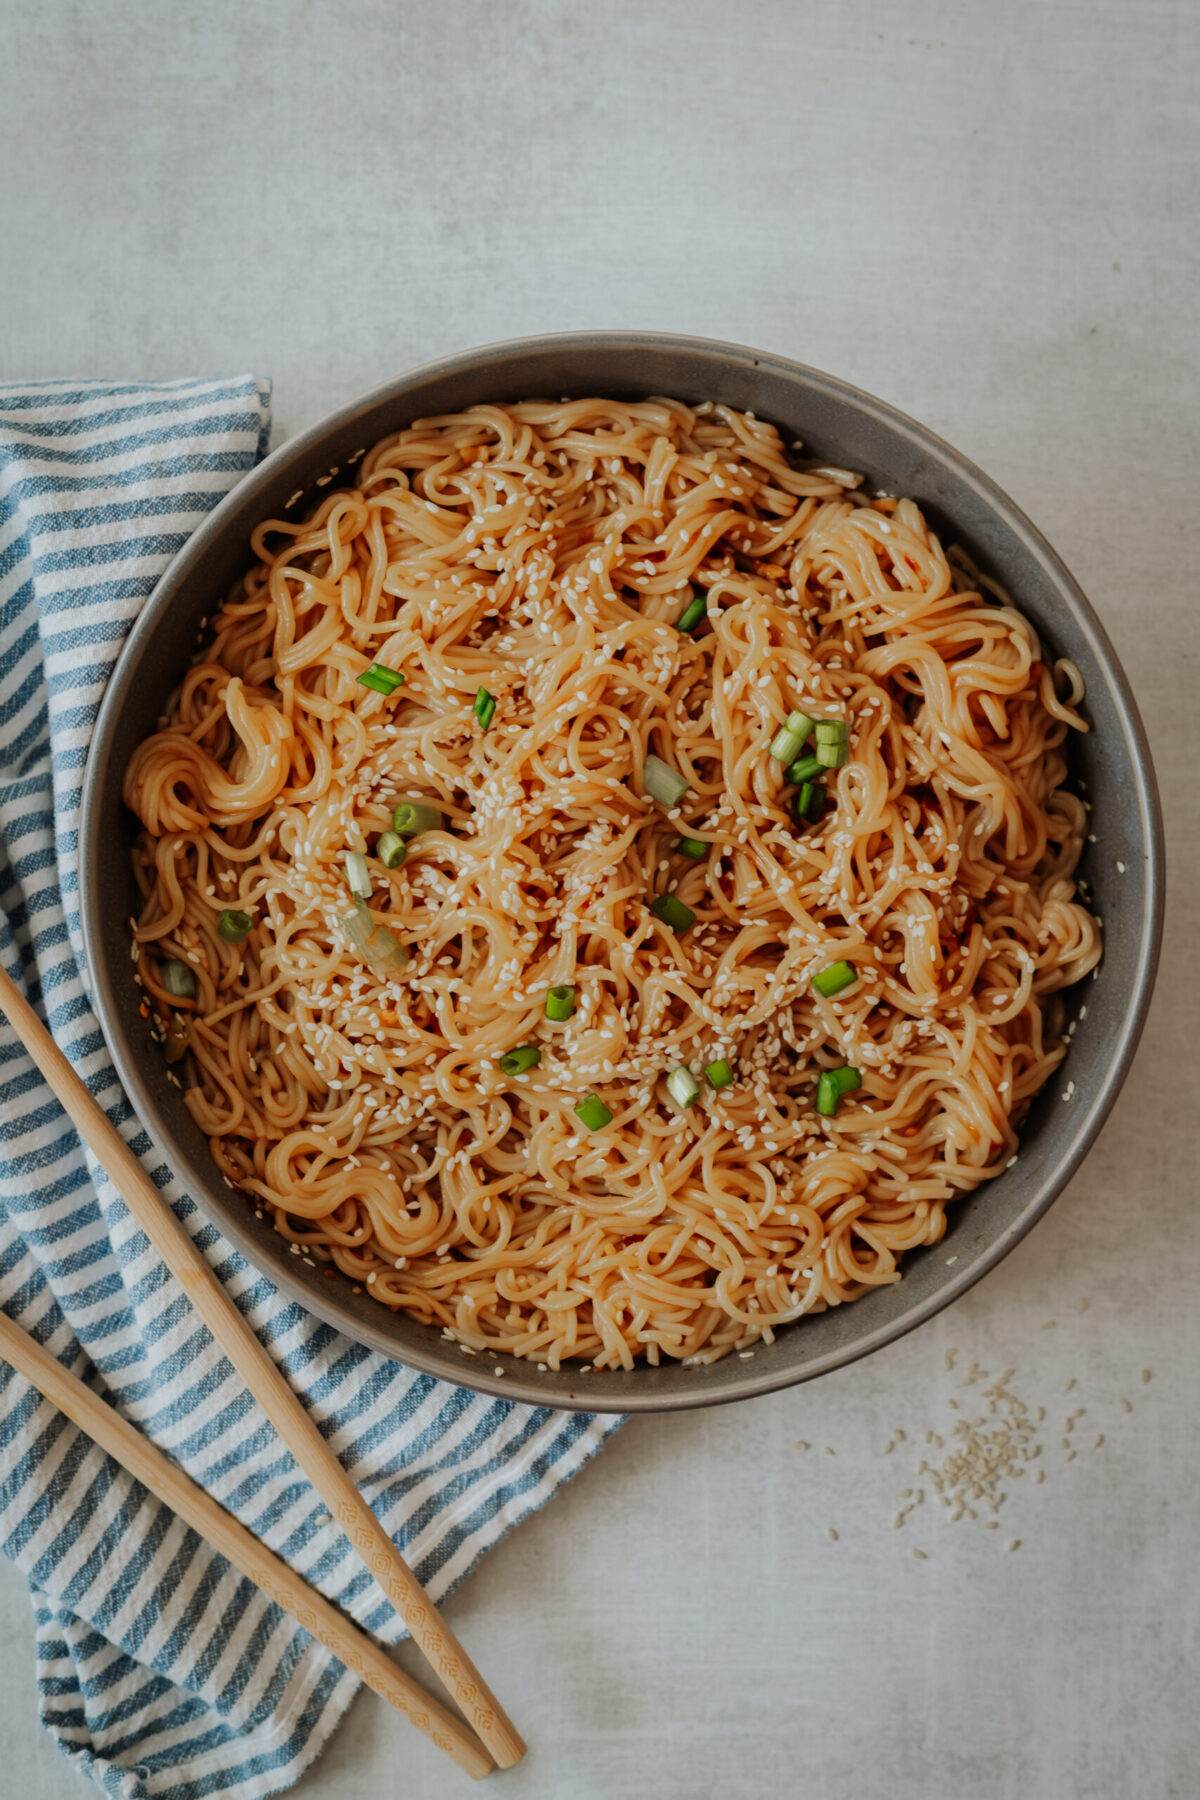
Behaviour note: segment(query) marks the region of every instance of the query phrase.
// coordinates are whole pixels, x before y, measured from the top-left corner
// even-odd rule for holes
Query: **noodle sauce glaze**
[[[1067,732],[1086,729],[1073,665],[1046,663],[1033,629],[1003,592],[937,539],[914,501],[866,495],[849,471],[802,465],[771,425],[723,406],[598,400],[476,407],[421,422],[378,443],[301,524],[269,519],[253,536],[254,561],[125,777],[125,799],[138,817],[136,967],[166,1058],[223,1174],[304,1253],[471,1348],[615,1369],[668,1358],[710,1361],[898,1277],[904,1251],[942,1237],[946,1206],[1007,1166],[1027,1104],[1067,1052],[1056,995],[1100,960],[1099,927],[1075,892],[1087,810],[1065,787]]]

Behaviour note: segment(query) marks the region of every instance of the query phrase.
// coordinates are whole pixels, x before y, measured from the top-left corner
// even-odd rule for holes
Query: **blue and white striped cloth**
[[[269,387],[249,376],[225,381],[20,383],[0,387],[0,958],[44,1012],[55,1038],[145,1165],[316,1416],[371,1504],[434,1597],[445,1595],[493,1544],[587,1462],[619,1421],[506,1404],[422,1377],[345,1339],[281,1296],[200,1217],[133,1117],[111,1065],[85,989],[77,896],[77,837],[82,770],[102,690],[130,625],[168,560],[207,512],[263,453],[269,426]],[[289,1785],[318,1753],[357,1689],[344,1668],[0,1362],[0,1548],[25,1571],[34,1601],[41,1718],[70,1759],[114,1796],[268,1796]],[[238,1518],[359,1623],[389,1644],[404,1635],[397,1616],[344,1540],[78,1138],[8,1026],[0,1030],[0,1305],[151,1437]]]

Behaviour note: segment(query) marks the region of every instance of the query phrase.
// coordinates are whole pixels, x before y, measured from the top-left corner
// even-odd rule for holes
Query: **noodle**
[[[124,795],[140,821],[135,957],[159,1033],[172,1026],[193,1113],[220,1170],[303,1253],[472,1348],[612,1368],[669,1358],[707,1361],[771,1338],[779,1325],[898,1280],[904,1251],[942,1237],[947,1204],[1003,1170],[1028,1103],[1066,1054],[1057,994],[1099,961],[1099,926],[1075,895],[1086,808],[1065,786],[1067,732],[1084,729],[1077,670],[1047,664],[1029,622],[959,553],[944,550],[913,500],[867,497],[845,471],[795,467],[772,426],[721,405],[594,400],[479,407],[418,423],[378,444],[302,523],[271,519],[253,534],[254,567],[214,617],[210,637],[128,770]],[[819,822],[800,822],[771,738],[792,709],[849,722],[849,761],[826,780],[832,804]],[[445,823],[410,839],[404,865],[386,870],[374,850],[399,801],[435,804]],[[369,945],[347,938],[346,851],[369,856]],[[830,1118],[814,1110],[819,1072],[848,1065],[863,1077]],[[680,773],[689,789],[669,811],[646,794],[647,754]],[[663,1078],[683,1065],[700,1081],[700,1100],[681,1112]],[[664,925],[649,903],[670,891],[696,915],[691,930]],[[842,959],[858,982],[826,1000],[812,977]],[[707,617],[690,633],[675,628],[693,585],[707,593]],[[405,676],[391,696],[357,682],[372,661]],[[589,1132],[573,1108],[594,1091],[614,1118]],[[217,927],[226,907],[251,915],[249,935],[229,943]],[[537,1044],[539,1064],[506,1078],[498,1057]],[[546,991],[574,987],[573,1016],[547,1021]],[[168,958],[191,969],[195,997],[164,985]],[[721,1058],[735,1078],[718,1092],[700,1073]],[[496,699],[487,730],[471,710],[481,687]],[[391,941],[412,952],[406,971],[374,952]],[[681,836],[703,840],[700,861],[677,854]]]

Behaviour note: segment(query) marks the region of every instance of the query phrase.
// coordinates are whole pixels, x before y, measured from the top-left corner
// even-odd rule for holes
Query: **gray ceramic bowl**
[[[1027,519],[981,472],[922,426],[843,382],[786,360],[725,343],[643,333],[590,333],[537,338],[479,348],[401,376],[276,450],[215,509],[168,570],[134,627],[104,701],[86,774],[82,827],[82,903],[87,955],[98,1014],[132,1105],[198,1202],[239,1249],[285,1291],[354,1338],[434,1375],[514,1399],[570,1408],[648,1410],[689,1407],[754,1396],[821,1374],[880,1348],[942,1309],[998,1263],[1039,1218],[1079,1166],[1112,1106],[1130,1064],[1149,1002],[1161,932],[1163,864],[1160,811],[1147,743],[1128,685],[1100,623],[1072,577]],[[287,1254],[284,1241],[217,1178],[209,1153],[137,1012],[139,993],[130,978],[127,918],[136,909],[129,857],[134,822],[121,806],[122,771],[187,664],[202,620],[245,566],[251,529],[306,491],[380,437],[419,418],[476,403],[591,394],[716,399],[773,421],[817,456],[858,471],[887,492],[914,496],[943,531],[1008,588],[1056,654],[1070,656],[1085,676],[1091,732],[1074,746],[1076,773],[1094,802],[1094,838],[1083,865],[1105,925],[1106,953],[1098,975],[1070,1003],[1086,1002],[1064,1073],[1037,1099],[1025,1126],[1019,1160],[1007,1173],[950,1209],[946,1239],[907,1258],[901,1283],[783,1330],[773,1345],[705,1367],[640,1368],[632,1373],[543,1372],[512,1358],[466,1358],[436,1331],[389,1312]],[[1059,1097],[1068,1079],[1075,1084],[1069,1104]]]

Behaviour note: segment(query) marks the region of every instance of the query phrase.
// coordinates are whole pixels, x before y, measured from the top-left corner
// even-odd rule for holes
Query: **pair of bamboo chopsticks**
[[[470,1730],[393,1663],[378,1646],[253,1537],[134,1428],[0,1311],[0,1355],[307,1629],[476,1779],[520,1760],[526,1748],[514,1727],[324,1439],[301,1403],[129,1149],[79,1079],[24,996],[0,968],[0,1010],[6,1015],[80,1134],[92,1149],[153,1244],[407,1626],[411,1635],[466,1715]]]

